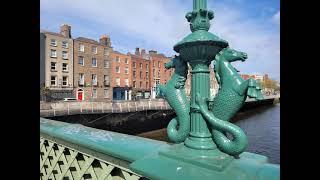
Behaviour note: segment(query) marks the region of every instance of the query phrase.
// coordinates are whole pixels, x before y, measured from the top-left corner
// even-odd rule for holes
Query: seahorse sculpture
[[[258,92],[260,89],[256,87],[256,83],[254,79],[243,80],[231,63],[238,60],[245,61],[247,58],[247,54],[227,47],[218,53],[215,58],[215,75],[220,87],[218,93],[215,98],[205,99],[196,94],[196,101],[204,118],[211,124],[213,139],[221,151],[231,155],[236,156],[243,152],[247,146],[248,142],[245,133],[238,127],[228,121],[238,112],[243,105],[247,97],[254,97],[260,99],[261,97]],[[233,137],[232,141],[226,136],[226,132],[230,133]]]
[[[182,60],[179,56],[175,56],[172,60],[165,64],[165,69],[175,68],[175,71],[170,80],[164,85],[157,85],[157,97],[164,97],[175,112],[177,116],[170,121],[167,128],[167,133],[170,140],[177,143],[183,142],[187,137],[190,131],[190,118],[189,114],[190,110],[190,103],[186,96],[185,89],[185,83],[187,76],[188,70],[188,66],[186,62]]]
[[[215,58],[215,64],[214,66],[215,76],[219,85],[219,90],[213,101],[211,109],[212,113],[218,118],[223,120],[228,121],[237,113],[244,104],[247,97],[255,98],[258,100],[264,99],[260,87],[257,81],[251,78],[245,80],[240,76],[235,68],[231,64],[231,62],[240,61],[244,62],[247,58],[247,53],[237,51],[228,47],[218,53]]]

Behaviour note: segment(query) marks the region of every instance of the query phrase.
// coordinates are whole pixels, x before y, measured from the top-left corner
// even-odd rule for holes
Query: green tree
[[[45,83],[41,83],[40,86],[40,97],[42,97],[43,98],[44,96],[44,100],[46,100],[46,96],[49,94],[49,90],[46,86],[45,88]]]
[[[265,80],[261,83],[263,88],[266,88],[276,90],[274,91],[280,90],[280,86],[279,86],[277,81],[272,79],[267,79]]]

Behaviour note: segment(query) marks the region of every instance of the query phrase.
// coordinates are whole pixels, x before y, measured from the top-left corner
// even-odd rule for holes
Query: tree
[[[49,93],[49,90],[46,86],[45,88],[45,83],[41,83],[40,86],[40,98],[41,96],[43,101],[43,96],[45,101],[46,101],[46,97]]]
[[[266,79],[261,83],[264,90],[265,89],[270,89],[275,91],[280,90],[280,86],[279,86],[277,81],[272,79]]]

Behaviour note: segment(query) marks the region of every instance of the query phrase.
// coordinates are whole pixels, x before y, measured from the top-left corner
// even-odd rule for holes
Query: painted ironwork
[[[134,173],[128,169],[123,166],[120,166],[119,160],[115,160],[111,161],[106,158],[98,158],[96,154],[85,153],[76,149],[71,148],[67,145],[59,144],[57,142],[41,137],[40,140],[40,179],[63,180],[67,179],[74,180],[86,179],[101,180],[111,180],[115,179],[120,180],[136,180],[141,179],[140,175]]]
[[[60,180],[65,173],[74,179],[86,179],[84,175],[93,177],[97,175],[94,163],[98,161],[102,176],[110,178],[114,176],[110,167],[117,167],[120,172],[116,176],[123,179],[145,177],[151,179],[175,180],[180,179],[188,180],[199,179],[205,180],[209,179],[248,180],[271,180],[280,179],[279,165],[269,164],[267,157],[252,153],[244,152],[248,143],[245,133],[238,127],[229,121],[242,106],[248,96],[258,100],[262,100],[261,87],[254,79],[243,80],[231,63],[238,60],[245,61],[247,54],[230,48],[228,42],[209,32],[210,22],[214,17],[214,13],[207,9],[207,0],[193,0],[193,11],[186,14],[186,18],[190,24],[191,33],[173,47],[179,55],[166,64],[166,68],[175,68],[175,72],[166,85],[157,86],[157,94],[166,98],[169,104],[178,116],[169,123],[168,130],[168,136],[175,144],[171,145],[163,142],[96,129],[78,125],[48,120],[40,117],[40,127],[42,140],[40,142],[41,171],[44,178],[55,178],[55,173]],[[220,88],[216,97],[210,97],[210,87],[209,66],[213,60],[215,64],[215,73]],[[191,65],[191,99],[187,100],[184,86],[186,79],[187,64]],[[57,167],[58,162],[66,164],[63,171],[59,174]],[[66,158],[64,152],[69,152],[69,159]],[[231,134],[234,138],[228,138],[227,134]],[[106,158],[98,158],[102,156]]]

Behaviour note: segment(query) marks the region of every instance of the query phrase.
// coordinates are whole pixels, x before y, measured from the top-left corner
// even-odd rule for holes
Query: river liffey
[[[244,130],[247,135],[249,143],[248,147],[246,151],[268,156],[271,163],[280,164],[280,102],[278,104],[266,107],[257,108],[249,112],[244,112],[247,114],[240,119],[235,121],[235,124],[239,126]]]
[[[247,135],[249,143],[248,147],[246,151],[259,154],[264,155],[268,157],[270,163],[280,164],[280,103],[277,104],[261,107],[239,113],[233,120],[235,124],[239,126],[244,130]],[[145,133],[138,135],[141,136],[159,140],[168,141],[166,133],[166,129],[161,129],[154,131]]]

